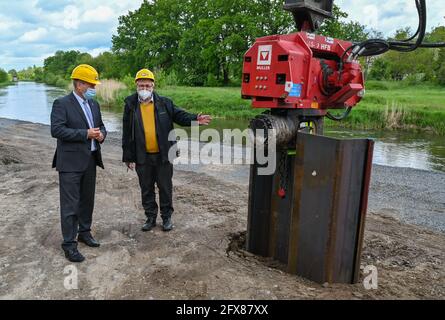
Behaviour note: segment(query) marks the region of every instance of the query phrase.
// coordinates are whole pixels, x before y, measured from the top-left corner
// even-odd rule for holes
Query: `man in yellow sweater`
[[[172,194],[173,159],[169,159],[170,148],[176,148],[176,142],[168,140],[169,133],[174,129],[174,123],[184,126],[190,126],[194,120],[201,125],[208,125],[212,118],[207,115],[197,115],[188,113],[175,106],[170,99],[160,96],[154,91],[155,85],[155,76],[149,69],[142,69],[136,75],[135,80],[138,92],[126,98],[123,119],[123,136],[122,140],[123,152],[123,160],[128,168],[137,172],[142,196],[142,202],[147,219],[142,228],[143,231],[151,231],[156,225],[156,220],[158,212],[158,207],[155,196],[155,183],[159,190],[159,197],[160,211],[163,222],[163,231],[173,230],[172,218],[173,213]]]
[[[140,109],[142,117],[142,121],[144,128],[145,137],[146,143],[146,149],[147,153],[152,154],[158,154],[160,150],[159,151],[159,147],[156,135],[155,113],[154,106],[154,102],[152,98],[150,101],[141,101],[140,105]],[[142,83],[139,88],[140,88],[144,85]]]

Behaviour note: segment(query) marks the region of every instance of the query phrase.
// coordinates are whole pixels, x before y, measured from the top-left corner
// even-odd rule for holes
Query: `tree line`
[[[139,9],[120,18],[117,33],[112,39],[114,52],[123,63],[121,67],[124,72],[134,73],[141,65],[163,70],[168,74],[172,74],[181,84],[200,86],[240,85],[244,53],[254,44],[256,38],[268,35],[292,33],[296,31],[292,14],[283,10],[283,0],[191,0],[178,2],[173,0],[159,0],[152,3],[145,1]],[[366,38],[365,27],[355,23],[348,23],[339,21],[348,14],[335,7],[333,21],[328,21],[320,31],[333,35],[344,35],[358,41]]]
[[[99,72],[102,78],[125,79],[129,81],[140,68],[147,67],[155,71],[160,81],[174,85],[207,86],[239,86],[241,82],[243,55],[258,37],[275,34],[284,34],[296,31],[292,15],[283,10],[283,0],[156,0],[143,2],[140,8],[120,17],[117,32],[112,38],[112,47],[110,52],[105,52],[96,57],[77,51],[59,51],[45,60],[43,68],[33,67],[18,72],[20,79],[23,76],[55,85],[63,85],[69,78],[72,69],[81,62],[93,65]],[[438,82],[445,85],[445,49],[420,49],[411,53],[389,52],[364,64],[369,78],[379,80],[401,80]],[[384,36],[376,32],[368,29],[358,22],[344,22],[347,14],[334,5],[334,19],[325,21],[318,33],[336,38],[357,41]],[[445,27],[436,27],[427,36],[427,41],[445,41]],[[406,38],[411,30],[403,28],[393,36],[397,39]]]
[[[6,82],[10,81],[10,79],[7,72],[4,70],[0,68],[0,84],[4,83],[8,83]]]

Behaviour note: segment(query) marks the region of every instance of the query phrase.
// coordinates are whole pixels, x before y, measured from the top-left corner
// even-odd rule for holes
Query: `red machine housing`
[[[364,94],[364,79],[360,64],[356,61],[339,63],[348,58],[348,54],[344,55],[345,50],[350,47],[353,43],[304,32],[285,35],[276,35],[259,38],[252,47],[245,55],[244,59],[242,89],[242,96],[246,99],[252,99],[253,108],[312,109],[323,110],[354,107],[362,98]]]

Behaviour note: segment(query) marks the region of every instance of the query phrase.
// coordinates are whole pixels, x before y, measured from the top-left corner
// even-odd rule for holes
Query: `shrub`
[[[96,86],[97,91],[97,95],[100,100],[104,105],[108,105],[108,106],[112,105],[115,101],[117,96],[117,93],[122,90],[125,89],[125,85],[122,83],[115,80],[102,80],[100,85]]]
[[[156,88],[162,88],[166,86],[167,85],[166,82],[167,74],[161,69],[155,69],[157,70],[153,70],[154,76],[155,76]]]
[[[121,81],[129,90],[133,90],[135,89],[135,85],[134,76],[128,74],[122,78]]]
[[[44,78],[44,82],[50,85],[55,85],[56,80],[56,76],[54,74],[50,73],[45,73]]]
[[[180,85],[180,81],[177,73],[174,70],[167,74],[165,84],[168,86],[176,86]]]
[[[220,86],[220,83],[213,74],[208,74],[205,82],[205,86],[208,87],[216,87]]]
[[[403,79],[403,83],[409,86],[418,85],[423,83],[424,81],[424,74],[411,74],[413,75],[409,75]]]
[[[56,83],[55,81],[54,85],[61,88],[67,88],[69,84],[69,81],[64,79],[61,77],[56,77]]]
[[[445,86],[445,62],[438,71],[437,74],[437,81],[440,85]]]
[[[9,81],[9,79],[8,75],[6,71],[2,69],[0,69],[0,83],[4,83]]]
[[[156,88],[163,88],[169,86],[178,86],[180,83],[179,77],[175,71],[170,71],[172,72],[168,73],[161,69],[157,69],[153,71],[155,76],[156,82]]]
[[[230,81],[229,86],[232,87],[241,87],[242,83],[241,77],[236,77],[238,78],[231,78]]]
[[[365,89],[376,90],[389,90],[389,86],[384,82],[380,81],[376,81],[370,80],[368,82],[367,80],[365,87],[367,88]]]
[[[370,70],[368,77],[368,79],[373,80],[382,80],[389,79],[390,77],[389,66],[388,62],[384,59],[383,58],[379,58],[374,61],[374,62]]]

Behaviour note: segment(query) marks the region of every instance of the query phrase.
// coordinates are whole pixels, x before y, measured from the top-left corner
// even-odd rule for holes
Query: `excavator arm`
[[[285,0],[284,9],[291,12],[293,14],[296,25],[299,31],[303,31],[312,32],[318,29],[326,18],[332,18],[333,0]]]

